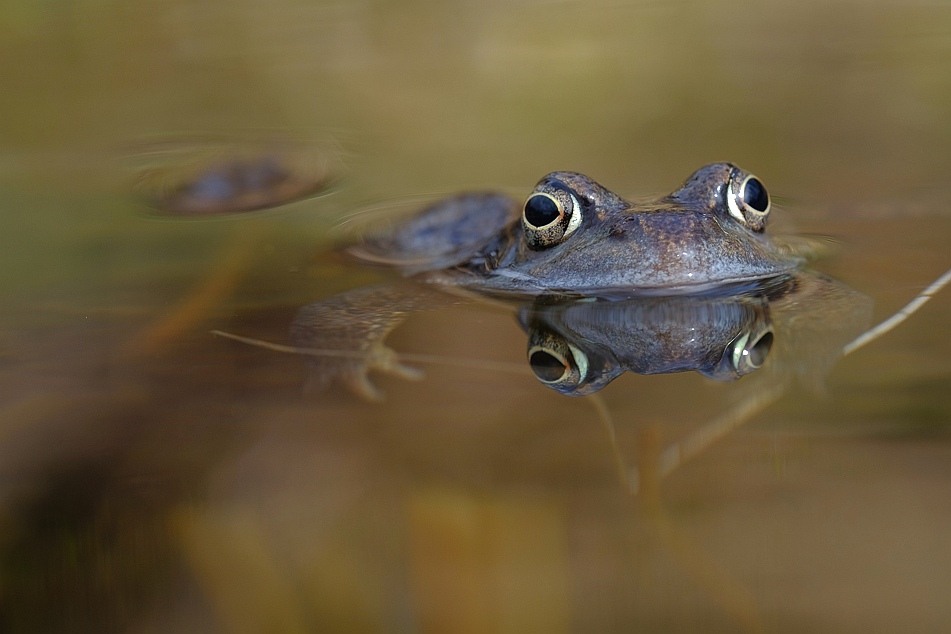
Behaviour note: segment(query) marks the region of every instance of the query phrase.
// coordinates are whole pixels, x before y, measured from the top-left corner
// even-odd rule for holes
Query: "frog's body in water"
[[[570,293],[591,296],[609,296],[633,292],[688,293],[772,278],[795,270],[802,260],[774,245],[764,233],[771,202],[765,188],[758,179],[730,163],[714,163],[695,172],[678,191],[649,202],[630,203],[585,176],[568,172],[554,172],[541,179],[522,207],[506,195],[486,193],[462,195],[442,201],[402,225],[352,250],[358,257],[395,266],[428,280],[484,291],[530,295]]]

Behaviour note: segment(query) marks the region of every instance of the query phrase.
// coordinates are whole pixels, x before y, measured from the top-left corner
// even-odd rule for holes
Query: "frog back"
[[[475,192],[461,194],[438,202],[393,227],[381,230],[365,238],[363,242],[350,248],[350,253],[365,261],[397,267],[408,274],[444,269],[466,263],[476,254],[481,252],[504,232],[507,227],[518,221],[519,211],[517,203],[507,195],[491,192]]]

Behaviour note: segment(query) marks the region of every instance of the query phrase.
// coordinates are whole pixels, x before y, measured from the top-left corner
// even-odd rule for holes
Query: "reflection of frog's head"
[[[601,389],[625,371],[647,374],[695,371],[717,380],[735,380],[758,369],[765,363],[773,342],[773,332],[766,299],[742,295],[737,297],[693,297],[689,296],[637,298],[623,301],[580,301],[545,305],[541,301],[522,309],[519,319],[529,336],[528,361],[540,382],[561,393],[574,396],[589,394]]]

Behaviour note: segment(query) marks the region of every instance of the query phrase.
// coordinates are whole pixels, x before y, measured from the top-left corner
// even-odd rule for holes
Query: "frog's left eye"
[[[773,334],[771,328],[752,336],[749,332],[744,334],[732,343],[732,353],[731,360],[734,369],[740,377],[758,369],[764,364],[772,346],[773,340]]]
[[[735,168],[731,175],[727,191],[727,202],[730,214],[742,223],[754,231],[760,232],[764,230],[771,204],[769,194],[762,182],[756,177]]]
[[[580,226],[582,217],[581,205],[576,195],[565,187],[555,183],[546,183],[539,186],[536,190],[525,202],[522,217],[523,230],[528,246],[534,250],[544,249],[558,244],[564,240]]]

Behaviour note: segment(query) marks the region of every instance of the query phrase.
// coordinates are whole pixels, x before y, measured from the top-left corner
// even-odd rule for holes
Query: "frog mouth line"
[[[747,293],[760,293],[783,286],[792,278],[791,273],[782,271],[768,277],[752,276],[727,278],[720,280],[652,287],[594,286],[565,288],[544,283],[536,277],[520,272],[505,270],[493,271],[492,276],[522,282],[527,285],[520,289],[522,293],[527,290],[535,290],[547,294],[556,294],[562,296],[588,296],[601,299],[618,299],[634,297],[695,295],[702,296],[726,296]]]

